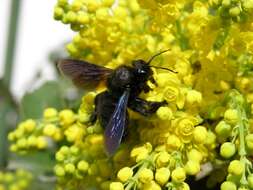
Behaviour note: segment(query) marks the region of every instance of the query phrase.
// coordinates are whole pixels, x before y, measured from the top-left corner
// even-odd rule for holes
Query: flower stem
[[[5,86],[10,87],[12,71],[13,69],[13,63],[15,51],[16,40],[18,25],[18,19],[20,7],[22,0],[12,0],[11,6],[10,9],[10,17],[8,31],[8,36],[6,48],[5,63],[4,72],[4,76],[3,78]]]
[[[6,48],[5,63],[3,80],[3,84],[9,92],[11,81],[11,77],[13,68],[13,64],[15,48],[16,37],[18,25],[18,18],[21,2],[21,0],[12,0],[10,10],[10,17],[8,31],[8,36]],[[8,124],[6,120],[6,117],[8,113],[12,108],[11,106],[11,102],[7,102],[9,97],[3,97],[7,100],[4,105],[5,106],[6,106],[0,115],[1,121],[2,123],[0,129],[0,168],[5,168],[7,165],[8,159],[7,138]]]

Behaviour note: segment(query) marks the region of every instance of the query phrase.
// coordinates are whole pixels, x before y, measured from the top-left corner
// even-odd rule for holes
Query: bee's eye
[[[138,69],[138,73],[140,74],[144,74],[146,72],[142,69]]]

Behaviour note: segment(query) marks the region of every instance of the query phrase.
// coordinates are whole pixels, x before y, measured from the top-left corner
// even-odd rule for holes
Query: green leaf
[[[17,105],[9,89],[7,88],[2,79],[0,79],[0,127],[0,155],[4,155],[5,156],[0,156],[0,169],[4,169],[8,164],[8,155],[9,153],[7,147],[7,134],[10,129],[14,126],[16,125],[17,117],[17,109],[16,105]]]
[[[21,101],[20,111],[22,120],[23,119],[28,118],[32,118],[36,119],[41,117],[43,113],[43,110],[48,107],[53,107],[57,109],[60,109],[64,107],[64,102],[61,89],[57,81],[50,81],[45,83],[42,86],[30,93],[25,94]]]
[[[33,179],[29,189],[30,190],[36,189],[37,190],[43,190],[54,189],[56,180],[53,171],[54,165],[56,164],[54,156],[54,152],[51,151],[51,152],[47,150],[47,151],[28,153],[30,154],[20,156],[15,154],[11,154],[9,165],[10,168],[15,169],[20,168],[25,169],[31,172],[33,176]]]

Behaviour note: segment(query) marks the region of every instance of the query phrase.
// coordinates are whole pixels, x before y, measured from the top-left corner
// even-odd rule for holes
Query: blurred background
[[[41,76],[39,81],[35,83],[41,83],[42,81],[54,78],[54,70],[51,65],[49,59],[49,54],[62,48],[64,43],[70,40],[73,35],[72,31],[69,28],[53,19],[53,9],[56,1],[52,0],[48,1],[42,0],[2,0],[0,4],[0,29],[1,27],[0,36],[0,78],[2,78],[4,74],[5,63],[7,50],[8,39],[8,35],[13,28],[9,28],[11,17],[13,14],[17,13],[16,28],[16,34],[15,51],[11,53],[13,57],[13,63],[10,89],[16,99],[21,99],[25,92],[26,91],[39,85],[40,84],[33,84],[34,78],[40,71]],[[10,12],[14,2],[17,6],[14,13]]]
[[[59,22],[55,21],[53,17],[53,11],[56,0],[47,1],[43,0],[1,0],[0,7],[0,173],[3,171],[13,171],[19,168],[24,168],[32,171],[40,176],[44,176],[52,169],[54,158],[51,152],[42,152],[37,154],[24,156],[18,156],[10,152],[7,137],[9,132],[16,128],[19,122],[29,118],[38,119],[42,117],[44,108],[53,107],[59,110],[68,107],[74,109],[78,107],[81,94],[68,80],[61,77],[56,67],[56,60],[68,56],[63,46],[70,41],[74,34],[69,28]],[[42,188],[40,189],[49,189],[50,183],[46,183],[40,179],[41,185],[37,185],[35,189]],[[35,180],[35,185],[39,182]],[[45,188],[43,188],[43,184],[45,184]]]

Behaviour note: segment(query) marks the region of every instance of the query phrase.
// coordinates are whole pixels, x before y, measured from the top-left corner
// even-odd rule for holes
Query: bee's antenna
[[[151,67],[159,69],[162,69],[167,70],[174,73],[179,73],[177,72],[167,68],[155,66],[149,66]]]
[[[154,55],[148,60],[147,64],[150,64],[153,59],[158,56],[168,51],[170,51],[170,49],[168,49],[163,51],[162,51]]]
[[[168,51],[170,51],[170,49],[168,49],[163,51],[162,51],[152,56],[147,63],[148,64],[150,64],[153,59],[158,56]],[[159,69],[162,69],[167,70],[174,73],[178,73],[177,72],[167,68],[155,66],[149,66],[151,67]]]

